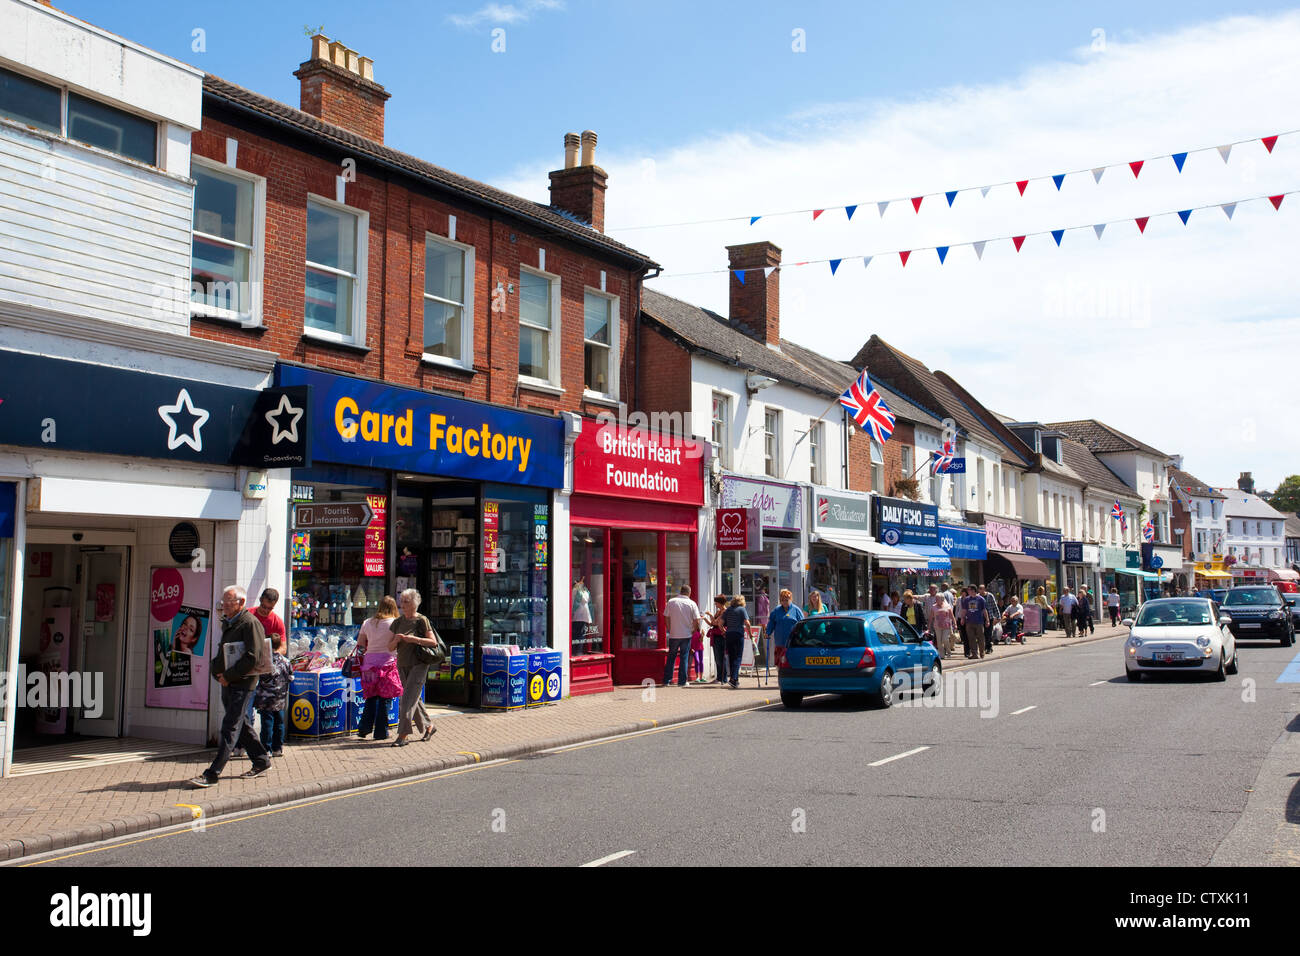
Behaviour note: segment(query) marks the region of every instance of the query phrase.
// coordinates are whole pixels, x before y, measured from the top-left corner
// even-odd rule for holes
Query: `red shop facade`
[[[637,684],[646,678],[661,681],[667,653],[665,606],[684,584],[689,585],[698,604],[697,534],[704,489],[702,451],[694,442],[586,419],[574,445],[574,483],[570,505],[571,555],[569,590],[571,629],[571,693],[575,695],[605,691],[618,684]]]

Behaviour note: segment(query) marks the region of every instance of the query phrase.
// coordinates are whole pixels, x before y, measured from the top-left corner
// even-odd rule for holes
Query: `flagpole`
[[[811,422],[820,422],[824,420],[826,415],[839,403],[841,397],[837,396],[825,410],[814,419],[810,420],[810,428],[792,445],[791,455],[786,468],[782,474],[782,478],[787,477],[789,469],[793,464],[794,458],[799,446],[811,433],[813,426]]]

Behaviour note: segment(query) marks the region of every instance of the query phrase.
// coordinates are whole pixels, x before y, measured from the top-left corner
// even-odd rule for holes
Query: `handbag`
[[[342,677],[349,679],[355,679],[361,677],[362,667],[362,659],[360,654],[354,652],[345,659],[341,666]]]

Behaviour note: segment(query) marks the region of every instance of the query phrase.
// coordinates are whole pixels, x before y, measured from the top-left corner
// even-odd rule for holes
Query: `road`
[[[1297,649],[1242,645],[1240,674],[1222,684],[1176,677],[1131,684],[1124,679],[1120,638],[985,663],[973,669],[987,694],[984,707],[912,707],[881,711],[840,698],[811,698],[800,711],[769,708],[208,823],[203,831],[157,835],[60,855],[44,866],[294,865],[673,865],[860,864],[1205,865],[1215,857],[1236,862],[1300,831],[1300,784],[1271,753],[1300,737],[1300,684],[1276,682]]]

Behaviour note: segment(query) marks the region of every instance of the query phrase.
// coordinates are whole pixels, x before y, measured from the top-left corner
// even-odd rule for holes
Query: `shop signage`
[[[870,534],[872,500],[870,496],[853,496],[826,488],[814,487],[813,492],[813,526],[814,530],[829,529],[851,530],[863,534]]]
[[[493,501],[485,501],[483,513],[483,569],[485,573],[495,573],[505,570],[503,556],[499,547],[499,502]]]
[[[251,499],[263,499],[267,497],[268,489],[268,476],[266,471],[254,470],[248,472],[244,485],[244,497]]]
[[[986,517],[985,528],[988,549],[1014,553],[1023,553],[1022,532],[1020,526],[1006,523]]]
[[[940,524],[938,545],[953,559],[964,560],[983,560],[987,558],[986,532],[982,529],[962,527]]]
[[[5,413],[0,416],[0,444],[223,465],[243,465],[256,468],[291,467],[310,464],[310,414],[304,389],[245,389],[88,363],[8,351],[1,352],[0,399]],[[266,418],[287,402],[287,407],[274,422]]]
[[[1062,539],[1060,533],[1038,528],[1022,527],[1021,532],[1021,541],[1023,552],[1028,555],[1051,561],[1056,561],[1060,559]]]
[[[200,547],[199,533],[195,525],[189,522],[180,522],[174,526],[169,535],[168,546],[170,557],[178,564],[188,564],[194,559],[196,550]]]
[[[1141,569],[1140,552],[1136,551],[1125,551],[1125,567],[1131,569]]]
[[[1084,560],[1083,555],[1083,550],[1084,546],[1082,542],[1067,542],[1063,542],[1063,559],[1065,563],[1072,564],[1082,564]]]
[[[387,495],[366,495],[366,504],[372,514],[371,520],[367,523],[364,538],[363,575],[369,577],[384,577],[386,572],[386,529]],[[322,504],[310,506],[318,510],[328,507]]]
[[[564,486],[564,427],[560,418],[437,395],[423,391],[282,364],[275,371],[280,386],[311,385],[311,415],[314,423],[313,454],[320,461],[549,488]]]
[[[912,543],[938,546],[937,506],[923,504],[904,499],[887,498],[878,496],[875,501],[877,536],[879,540],[890,546]]]
[[[534,543],[534,569],[539,571],[544,570],[549,566],[549,505],[537,504],[534,508],[534,513],[533,517],[534,529],[533,539]]]
[[[1107,569],[1120,569],[1127,567],[1127,559],[1125,549],[1111,546],[1104,546],[1101,548],[1102,566]]]
[[[798,486],[726,476],[723,480],[721,504],[725,508],[744,508],[758,510],[763,530],[784,530],[799,531],[802,526],[801,490]]]
[[[209,678],[209,662],[220,636],[213,632],[212,603],[212,570],[197,571],[192,568],[153,567],[150,576],[149,611],[150,638],[149,677],[146,682],[145,704],[150,707],[196,710],[205,710],[208,704]]]
[[[574,492],[702,506],[704,500],[703,455],[699,444],[671,436],[585,419],[574,446]]]
[[[363,529],[369,527],[375,516],[373,509],[367,501],[356,502],[334,502],[314,504],[296,504],[293,508],[295,528],[315,530],[330,530]]]
[[[753,522],[751,518],[752,510],[743,508],[722,508],[715,511],[715,548],[720,551],[737,550],[754,550],[749,541],[749,530]]]

